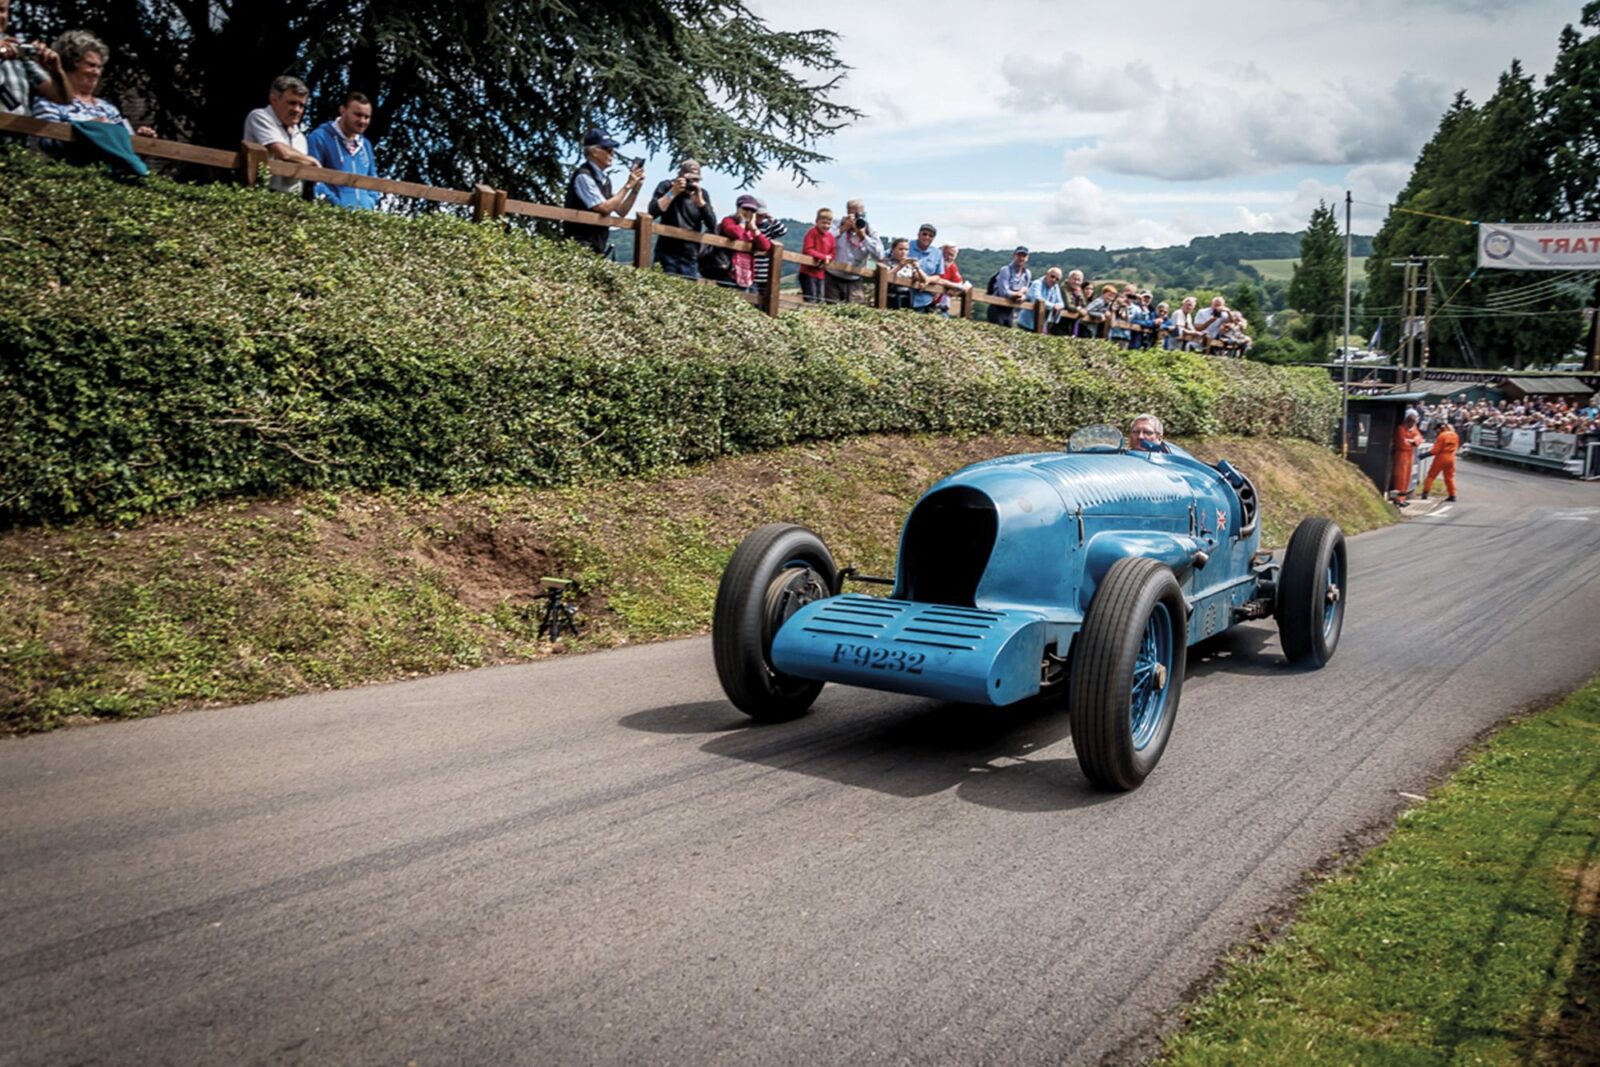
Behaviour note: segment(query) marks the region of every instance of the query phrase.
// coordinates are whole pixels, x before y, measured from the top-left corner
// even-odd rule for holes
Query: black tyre
[[[1071,653],[1069,712],[1074,747],[1084,774],[1100,789],[1124,791],[1137,787],[1156,766],[1169,739],[1178,708],[1186,664],[1186,605],[1173,571],[1156,561],[1140,557],[1117,560],[1096,592]]]
[[[1278,585],[1276,611],[1282,648],[1290,663],[1318,669],[1331,660],[1342,630],[1347,582],[1345,538],[1338,525],[1325,517],[1310,517],[1300,523],[1290,539]]]
[[[805,604],[833,595],[838,570],[824,542],[811,530],[792,524],[769,524],[754,530],[737,548],[722,576],[715,604],[713,626],[713,652],[718,677],[730,701],[743,712],[760,721],[780,721],[804,714],[821,690],[824,683],[785,675],[771,667],[770,652],[773,636],[784,621]]]

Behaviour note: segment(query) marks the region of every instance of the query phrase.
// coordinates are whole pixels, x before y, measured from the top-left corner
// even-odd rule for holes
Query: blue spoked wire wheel
[[[1178,707],[1186,665],[1186,609],[1179,584],[1169,567],[1151,559],[1131,558],[1116,561],[1098,587],[1071,653],[1069,711],[1073,741],[1083,774],[1098,788],[1125,791],[1139,786],[1157,765],[1170,737]]]
[[[1346,542],[1338,525],[1324,517],[1311,517],[1300,522],[1290,540],[1278,585],[1276,611],[1282,649],[1292,664],[1317,669],[1328,663],[1337,647],[1344,616],[1348,584]]]
[[[758,721],[781,721],[805,714],[820,692],[824,683],[785,675],[770,664],[773,637],[786,620],[807,603],[833,595],[838,569],[822,539],[810,529],[792,524],[768,524],[753,530],[735,551],[721,579],[714,610],[713,627],[713,654],[718,677],[731,703]]]

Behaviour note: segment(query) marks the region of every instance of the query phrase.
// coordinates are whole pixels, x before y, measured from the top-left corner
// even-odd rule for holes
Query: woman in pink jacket
[[[746,193],[736,200],[736,213],[725,218],[719,226],[719,234],[730,239],[749,242],[757,253],[770,251],[772,243],[756,226],[756,215],[766,207],[757,197]],[[754,290],[754,262],[752,252],[732,250],[730,254],[731,263],[730,278],[720,283],[748,292]]]

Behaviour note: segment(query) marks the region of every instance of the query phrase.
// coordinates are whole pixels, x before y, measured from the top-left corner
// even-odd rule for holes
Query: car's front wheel
[[[813,531],[793,524],[768,524],[750,533],[735,551],[721,579],[714,609],[712,650],[719,679],[732,704],[759,721],[782,721],[805,713],[820,692],[824,683],[785,675],[772,667],[770,654],[774,635],[786,620],[806,604],[832,595],[838,570],[824,542]]]
[[[1069,714],[1073,741],[1082,771],[1094,785],[1103,789],[1125,791],[1137,787],[1155,768],[1169,739],[1179,703],[1186,664],[1186,607],[1174,572],[1157,561],[1141,558],[1117,560],[1100,584],[1072,650]]]

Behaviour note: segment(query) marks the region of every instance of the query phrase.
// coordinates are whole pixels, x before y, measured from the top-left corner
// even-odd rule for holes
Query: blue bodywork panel
[[[787,621],[774,638],[770,655],[774,667],[787,674],[970,703],[1005,705],[1039,691],[1039,667],[1046,645],[1047,621],[1038,611],[992,611],[913,603],[889,598],[843,595],[808,604]]]
[[[1007,457],[971,465],[936,484],[917,502],[903,528],[893,591],[887,599],[847,594],[808,604],[786,621],[772,639],[772,664],[785,674],[971,703],[1005,705],[1038,693],[1049,657],[1064,660],[1098,586],[1117,559],[1148,557],[1169,566],[1179,580],[1189,611],[1185,634],[1190,644],[1227,629],[1273,571],[1255,564],[1260,535],[1252,485],[1223,463],[1216,469],[1173,447],[1167,452],[1042,453]]]

